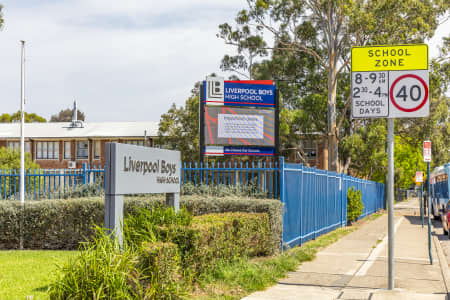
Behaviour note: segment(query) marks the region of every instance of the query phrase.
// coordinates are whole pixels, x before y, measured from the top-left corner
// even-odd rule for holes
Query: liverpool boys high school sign
[[[241,106],[262,107],[275,108],[275,91],[276,87],[271,80],[236,81],[224,81],[217,80],[217,77],[208,77],[205,83],[206,91],[206,99],[205,103],[210,106]]]
[[[105,179],[105,218],[104,227],[110,230],[118,240],[121,245],[123,241],[123,233],[122,235],[124,195],[129,194],[141,194],[166,193],[166,204],[174,207],[175,211],[179,211],[181,167],[181,155],[179,151],[175,151],[131,145],[115,143],[106,143]]]

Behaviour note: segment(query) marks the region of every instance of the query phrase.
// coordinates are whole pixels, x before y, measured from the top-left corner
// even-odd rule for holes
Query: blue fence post
[[[283,212],[282,232],[281,243],[281,247],[282,251],[284,250],[283,247],[284,240],[283,236],[284,230],[283,231],[284,225],[284,216],[285,216],[284,212],[286,208],[284,207],[285,203],[285,199],[284,180],[284,158],[285,157],[281,156],[279,161],[280,163],[279,170],[280,168],[280,184],[279,188],[280,192],[280,200],[283,206],[282,210]]]
[[[87,164],[85,163],[83,163],[82,176],[82,182],[84,186],[86,183],[86,172]]]
[[[341,209],[341,215],[340,219],[341,223],[341,227],[345,226],[344,215],[344,198],[345,190],[344,179],[344,175],[342,172],[340,175],[340,181],[341,195],[340,199]]]

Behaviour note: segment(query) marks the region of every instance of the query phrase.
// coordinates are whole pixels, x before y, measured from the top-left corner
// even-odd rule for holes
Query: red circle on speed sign
[[[426,82],[420,77],[414,74],[406,74],[397,78],[392,84],[390,91],[390,98],[394,106],[398,109],[405,112],[413,112],[418,110],[424,106],[428,98],[428,88]],[[406,108],[401,106],[395,101],[394,94],[394,89],[397,83],[406,78],[413,78],[419,81],[422,85],[425,91],[423,100],[416,107]]]

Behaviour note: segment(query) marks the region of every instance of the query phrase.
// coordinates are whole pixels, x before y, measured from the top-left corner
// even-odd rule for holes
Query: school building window
[[[36,145],[36,159],[55,159],[55,160],[59,159],[59,142],[48,142],[44,141],[46,142],[37,142]]]
[[[71,159],[71,142],[69,141],[65,141],[64,144],[64,159],[69,160]]]
[[[77,153],[77,159],[88,159],[89,157],[89,142],[87,141],[77,141],[77,150],[76,155]]]
[[[101,157],[101,142],[99,141],[95,141],[93,142],[94,144],[94,159],[100,159]]]
[[[19,151],[20,149],[20,142],[16,141],[15,141],[8,142],[8,148],[12,150]],[[30,152],[31,147],[31,143],[29,142],[25,142],[25,152]]]
[[[127,140],[122,143],[129,144],[143,146],[144,146],[144,141],[142,140]]]
[[[316,159],[317,157],[317,142],[313,140],[303,140],[302,142],[302,146],[303,152],[304,152],[307,159]]]

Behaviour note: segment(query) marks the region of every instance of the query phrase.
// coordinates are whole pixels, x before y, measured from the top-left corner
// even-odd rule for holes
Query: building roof
[[[25,138],[86,138],[103,137],[107,138],[128,137],[144,137],[145,131],[148,137],[153,137],[157,136],[158,130],[158,122],[83,122],[83,127],[71,127],[71,122],[51,122],[47,123],[25,123]],[[13,139],[20,138],[20,123],[0,123],[0,139]]]

